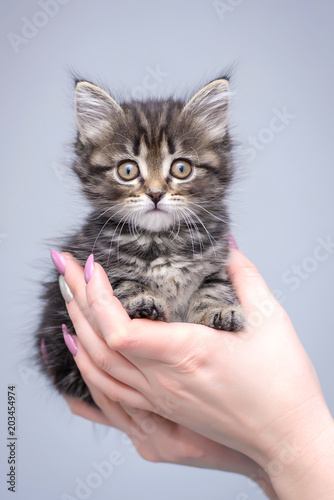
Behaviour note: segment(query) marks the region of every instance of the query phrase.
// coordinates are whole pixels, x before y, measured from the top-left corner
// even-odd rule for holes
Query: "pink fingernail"
[[[65,324],[63,324],[62,327],[63,334],[64,340],[69,350],[73,356],[76,356],[78,350],[77,345],[76,339],[71,335],[69,333],[67,328]]]
[[[235,249],[238,249],[238,246],[235,240],[232,235],[229,235],[229,246]]]
[[[65,274],[66,267],[66,263],[65,259],[60,253],[55,250],[52,249],[51,252],[51,257],[56,268],[60,274],[64,276]]]
[[[94,256],[92,253],[88,258],[85,265],[84,273],[84,277],[87,284],[88,284],[93,274],[94,270]]]
[[[44,338],[41,340],[41,344],[40,346],[43,359],[45,364],[48,365],[49,360]]]

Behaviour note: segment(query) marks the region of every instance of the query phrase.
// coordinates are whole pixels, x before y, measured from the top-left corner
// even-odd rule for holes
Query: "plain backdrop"
[[[217,2],[201,0],[139,1],[67,0],[3,0],[0,7],[1,93],[1,210],[0,214],[1,294],[0,491],[1,498],[63,500],[76,498],[134,500],[160,499],[165,500],[260,500],[265,498],[252,483],[238,475],[163,464],[152,464],[141,459],[118,431],[105,429],[72,415],[64,402],[38,373],[31,358],[31,347],[39,313],[39,292],[52,267],[48,252],[62,235],[78,227],[88,210],[87,204],[78,193],[78,183],[69,172],[70,144],[75,136],[72,72],[109,87],[116,96],[141,97],[186,95],[228,68],[233,67],[230,127],[236,143],[235,156],[240,171],[231,201],[234,235],[240,247],[257,266],[290,315],[302,342],[314,364],[330,409],[334,413],[333,322],[334,233],[333,160],[333,25],[334,3],[330,1],[294,0],[264,1],[229,0]],[[7,492],[7,385],[16,384],[17,446],[17,493]],[[97,465],[112,460],[117,464],[102,477]],[[76,492],[77,485],[84,483],[89,487]]]

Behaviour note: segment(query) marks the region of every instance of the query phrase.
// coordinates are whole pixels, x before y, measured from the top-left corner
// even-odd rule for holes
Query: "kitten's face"
[[[104,91],[86,82],[79,82],[76,91],[76,106],[79,135],[78,147],[79,155],[74,168],[83,182],[85,191],[95,207],[121,224],[129,223],[134,230],[143,229],[155,232],[170,230],[182,222],[188,224],[192,218],[194,228],[202,223],[203,215],[217,211],[231,177],[230,146],[227,131],[228,85],[226,80],[217,80],[203,88],[186,104],[173,100],[124,103],[121,107]]]

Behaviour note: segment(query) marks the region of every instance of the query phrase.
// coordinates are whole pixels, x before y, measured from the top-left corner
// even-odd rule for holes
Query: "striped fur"
[[[77,82],[75,100],[78,134],[75,146],[76,154],[73,169],[81,181],[83,190],[93,208],[85,224],[60,250],[71,252],[83,266],[91,251],[106,271],[114,290],[131,317],[145,317],[157,320],[196,322],[220,329],[237,330],[243,327],[245,319],[225,270],[228,252],[229,219],[225,201],[233,175],[230,138],[227,128],[229,97],[228,82],[222,78],[212,82],[198,92],[186,103],[173,99],[123,102],[119,105],[103,90],[87,82]],[[71,324],[55,276],[53,280],[45,285],[45,307],[36,338],[39,362],[60,392],[79,397],[93,404],[91,397],[62,339],[61,324]],[[125,161],[130,161],[138,167],[139,176],[131,180],[125,180],[119,176],[118,166]],[[190,176],[182,179],[172,175],[171,166],[176,161],[185,162],[192,167]],[[43,338],[48,359],[45,365],[39,350]]]

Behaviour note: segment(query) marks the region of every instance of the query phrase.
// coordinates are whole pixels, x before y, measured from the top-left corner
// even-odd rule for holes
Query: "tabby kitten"
[[[86,81],[78,81],[75,90],[75,107],[78,133],[75,145],[76,156],[72,168],[81,181],[83,191],[91,203],[92,211],[83,227],[67,241],[60,251],[70,251],[83,266],[91,252],[107,273],[115,294],[120,300],[131,318],[149,318],[155,320],[199,323],[218,329],[233,331],[243,328],[245,319],[225,269],[228,253],[229,220],[225,200],[233,175],[230,139],[227,126],[229,102],[229,85],[226,78],[212,81],[201,89],[186,103],[176,99],[137,101],[118,103],[104,90]],[[54,275],[54,279],[45,285],[45,307],[37,335],[38,356],[41,365],[61,393],[78,397],[94,405],[89,392],[63,340],[61,324],[65,323],[69,328],[71,323],[59,290],[58,276]]]

